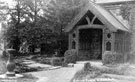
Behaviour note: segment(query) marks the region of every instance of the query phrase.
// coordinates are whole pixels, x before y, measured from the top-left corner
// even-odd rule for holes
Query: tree
[[[127,3],[126,4],[121,6],[120,9],[120,16],[121,14],[124,19],[129,21],[130,17],[131,12],[130,14],[130,12],[132,8],[132,5]]]
[[[82,6],[83,7],[84,5],[85,4],[80,1],[82,0],[54,0],[56,1],[52,0],[50,2],[50,4],[48,4],[44,7],[43,8],[45,21],[48,22],[45,24],[47,24],[46,26],[50,28],[51,26],[53,30],[54,28],[54,33],[55,31],[58,35],[57,42],[58,47],[56,48],[58,49],[63,52],[62,53],[62,55],[65,51],[66,50],[67,50],[68,42],[67,38],[68,40],[67,34],[63,32],[64,27],[66,27],[66,26],[79,12]],[[62,50],[63,49],[65,50]]]
[[[8,42],[10,46],[9,45],[10,49],[12,47],[14,49],[19,50],[20,43],[19,30],[21,28],[21,24],[20,24],[22,21],[24,15],[24,11],[23,11],[25,8],[26,7],[21,0],[16,0],[16,4],[14,8],[10,9],[9,8],[9,13],[11,17],[9,22],[8,25],[9,23],[9,28],[7,29],[7,33],[5,34],[6,36],[7,41],[10,41]]]
[[[24,40],[25,38],[21,36],[23,36],[27,33],[25,33],[26,31],[23,34],[22,30],[29,30],[32,28],[30,27],[37,27],[37,22],[35,22],[39,19],[38,16],[39,18],[38,14],[39,10],[37,3],[38,4],[40,0],[33,0],[35,1],[31,0],[13,0],[16,2],[15,6],[11,9],[9,9],[9,13],[11,17],[9,22],[8,20],[9,28],[7,29],[7,33],[5,34],[6,36],[7,41],[10,41],[8,42],[10,46],[11,45],[10,47],[15,48],[13,49],[19,50],[19,48],[21,44],[21,43],[25,42]]]
[[[130,28],[129,26],[131,33],[130,32],[131,36],[131,41],[130,39],[131,43],[131,47],[130,54],[129,56],[131,56],[130,59],[131,60],[134,60],[131,62],[134,62],[135,48],[135,5],[134,4],[130,4],[126,3],[128,4],[122,6],[121,9],[121,14],[124,19],[129,21]],[[133,58],[134,59],[132,59],[132,58]]]
[[[8,8],[7,4],[1,1],[0,2],[0,21],[2,21],[6,20],[6,16],[7,12],[6,11]]]
[[[124,19],[128,21],[129,21],[131,31],[134,27],[134,23],[135,25],[134,21],[135,21],[134,15],[135,17],[135,10],[134,12],[135,8],[135,5],[133,4],[126,3],[126,4],[121,6],[120,9],[120,14],[123,18]]]
[[[43,6],[44,16],[45,18],[47,23],[50,25],[47,25],[58,29],[60,30],[57,32],[61,32],[68,23],[77,15],[82,7],[83,7],[84,4],[85,3],[80,0],[51,0],[49,5],[48,3],[44,8]],[[53,27],[52,25],[53,23]]]
[[[9,45],[9,47],[16,48],[14,49],[19,50],[23,46],[27,45],[27,47],[23,47],[23,48],[27,48],[31,47],[33,52],[36,46],[41,48],[41,44],[46,44],[45,46],[49,45],[50,46],[54,49],[54,48],[58,50],[59,46],[64,45],[67,47],[65,44],[65,42],[61,42],[60,41],[67,41],[67,37],[65,33],[63,31],[64,27],[77,15],[83,5],[81,2],[81,0],[77,1],[71,0],[49,0],[48,3],[44,0],[15,0],[16,4],[15,5],[12,9],[9,9],[10,20],[8,22],[8,26],[7,31],[5,34],[6,40],[8,41]],[[57,48],[56,47],[57,44]],[[59,31],[56,31],[57,30]],[[54,45],[51,45],[52,44]]]

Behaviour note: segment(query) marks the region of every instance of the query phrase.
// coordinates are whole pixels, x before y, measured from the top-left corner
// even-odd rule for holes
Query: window
[[[108,33],[107,36],[107,38],[111,38],[111,33]]]
[[[88,18],[89,16],[90,22],[91,22],[95,15],[90,11],[88,11],[87,14]]]
[[[74,34],[73,32],[72,37],[75,38],[76,36],[75,32]]]
[[[111,42],[109,40],[106,44],[106,49],[107,51],[111,51]]]
[[[104,29],[105,33],[105,50],[108,51],[112,51],[113,49],[113,44],[114,46],[113,39],[113,32],[111,31],[107,28]]]
[[[76,45],[76,42],[74,41],[72,41],[72,49],[75,49]]]

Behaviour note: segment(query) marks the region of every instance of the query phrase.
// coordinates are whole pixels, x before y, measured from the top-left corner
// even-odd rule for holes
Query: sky
[[[13,4],[13,0],[0,0],[0,1],[4,1],[4,2],[8,3],[9,6],[12,6]]]
[[[0,0],[1,1],[7,2],[9,6],[12,6],[13,4],[12,0]],[[0,23],[0,31],[1,29],[1,21]]]

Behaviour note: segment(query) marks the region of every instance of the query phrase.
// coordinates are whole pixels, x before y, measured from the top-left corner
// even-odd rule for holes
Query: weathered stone
[[[84,71],[90,71],[91,69],[91,64],[88,62],[84,64]]]

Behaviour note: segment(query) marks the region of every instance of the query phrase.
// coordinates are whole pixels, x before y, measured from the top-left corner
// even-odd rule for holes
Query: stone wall
[[[131,38],[132,34],[129,32],[128,32],[117,30],[119,31],[115,32],[114,45],[114,50],[110,52],[104,52],[103,56],[102,60],[103,58],[103,63],[123,63],[128,62],[132,57],[133,59],[133,55],[130,54],[131,50],[131,44],[132,46],[131,40],[132,42],[132,36]],[[135,41],[135,37],[134,35],[134,39]]]
[[[131,42],[131,50],[129,56],[130,54],[130,58],[129,59],[131,63],[135,63],[135,30],[132,31]]]
[[[115,39],[114,50],[115,52],[124,53],[129,53],[131,49],[131,34],[127,32],[121,31],[117,31],[115,34]]]
[[[126,62],[130,59],[131,53],[130,55],[131,49],[132,42],[131,44],[132,36],[131,38],[132,34],[130,32],[126,32],[118,30],[115,34],[115,39],[114,48],[114,52],[123,54],[123,58],[124,60],[122,61]]]

